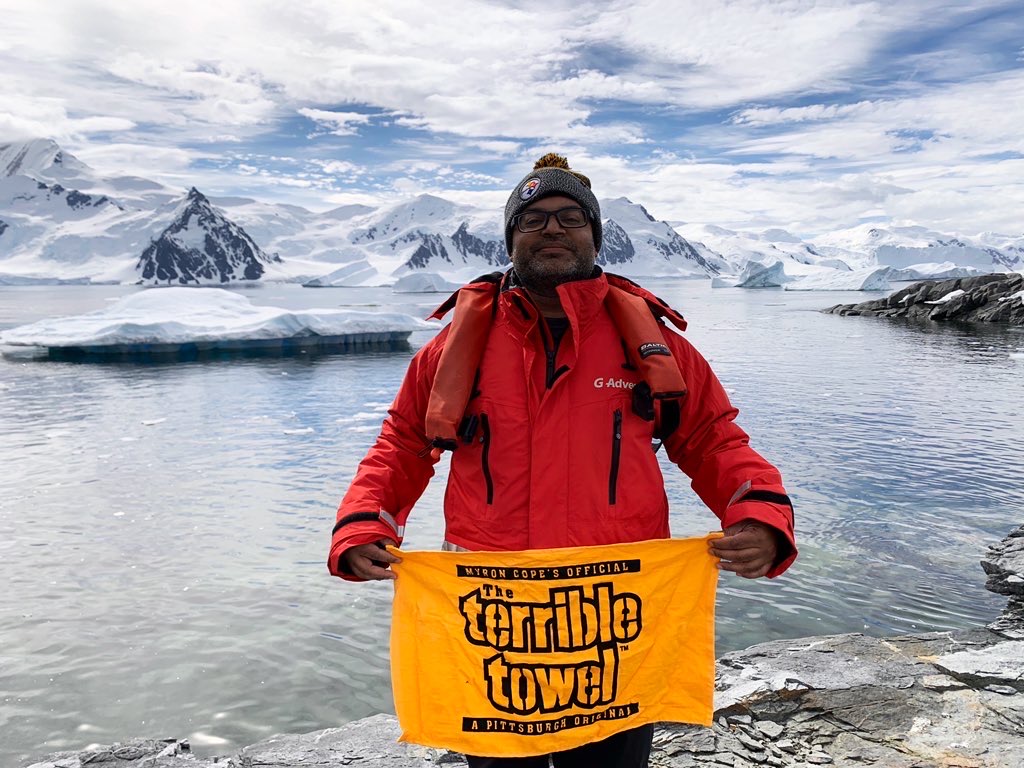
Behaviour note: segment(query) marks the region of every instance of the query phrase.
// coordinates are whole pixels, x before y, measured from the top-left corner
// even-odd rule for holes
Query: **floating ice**
[[[327,341],[356,344],[403,341],[414,331],[433,330],[438,326],[401,313],[380,313],[343,309],[315,309],[292,311],[281,308],[254,305],[247,297],[219,288],[166,287],[143,290],[123,298],[107,308],[79,316],[48,319],[0,332],[0,343],[8,345],[46,347],[51,350],[77,349],[87,352],[132,353],[150,351],[172,351],[185,345],[192,345],[201,350],[281,349],[285,353],[288,347],[317,347]]]
[[[806,275],[783,287],[788,291],[886,291],[891,289],[887,277],[889,271],[888,267],[875,267],[848,271],[839,271],[833,270]]]

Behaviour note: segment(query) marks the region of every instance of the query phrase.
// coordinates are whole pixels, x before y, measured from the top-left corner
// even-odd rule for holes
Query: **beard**
[[[511,256],[513,267],[520,283],[529,290],[544,295],[557,295],[555,290],[558,285],[574,281],[588,279],[593,275],[596,255],[592,248],[584,249],[566,239],[553,237],[534,244],[527,249],[515,248]],[[551,245],[557,245],[570,251],[570,255],[560,258],[551,258],[537,254],[540,250]]]

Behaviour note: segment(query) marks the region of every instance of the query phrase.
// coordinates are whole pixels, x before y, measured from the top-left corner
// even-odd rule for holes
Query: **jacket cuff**
[[[764,524],[775,530],[778,546],[776,559],[766,576],[771,579],[786,571],[796,558],[798,553],[795,543],[793,513],[791,506],[765,501],[740,501],[728,507],[720,522],[723,529],[746,520],[755,520]]]
[[[392,541],[397,547],[401,545],[402,539],[391,526],[378,521],[366,520],[360,520],[351,522],[335,529],[327,563],[328,571],[333,575],[349,581],[364,581],[347,570],[344,566],[342,559],[344,552],[353,547],[384,540]]]

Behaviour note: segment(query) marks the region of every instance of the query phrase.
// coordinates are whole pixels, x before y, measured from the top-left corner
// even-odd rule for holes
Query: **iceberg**
[[[712,278],[711,285],[712,289],[729,288],[737,287],[738,281],[737,277],[730,275],[720,275]]]
[[[762,288],[779,287],[793,279],[787,276],[782,261],[775,261],[768,265],[755,261],[748,261],[739,278],[736,287],[745,288]]]
[[[105,309],[81,315],[48,319],[0,332],[0,344],[21,347],[46,347],[49,359],[77,359],[88,360],[170,358],[184,359],[231,354],[285,355],[314,352],[379,350],[405,347],[411,332],[436,330],[439,326],[401,313],[379,313],[342,309],[312,309],[297,311],[253,304],[247,297],[219,288],[160,287],[146,289],[125,297]]]
[[[921,263],[902,268],[890,267],[888,279],[897,282],[907,282],[931,279],[941,280],[976,276],[988,273],[974,267],[966,266],[959,266],[952,262],[947,261],[940,263]]]
[[[450,293],[461,287],[462,283],[451,282],[441,275],[434,272],[413,272],[402,277],[395,283],[392,289],[394,293]]]
[[[849,271],[830,271],[806,275],[785,286],[785,290],[792,291],[886,291],[892,289],[887,279],[890,267],[879,267],[865,268]]]
[[[379,280],[379,272],[365,259],[361,259],[345,265],[327,274],[306,281],[302,283],[304,287],[352,287],[376,284]]]

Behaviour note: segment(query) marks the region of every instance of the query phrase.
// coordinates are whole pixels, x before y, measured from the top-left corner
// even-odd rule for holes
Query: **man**
[[[505,208],[505,235],[513,269],[462,288],[455,300],[455,320],[415,355],[379,437],[362,463],[339,508],[329,560],[331,573],[354,581],[396,578],[388,566],[401,560],[383,549],[385,543],[401,544],[406,517],[428,483],[441,448],[453,450],[445,502],[446,550],[517,550],[621,543],[669,537],[668,504],[652,440],[659,437],[669,456],[691,479],[694,490],[721,521],[725,535],[710,545],[722,568],[746,578],[778,575],[796,558],[792,510],[777,470],[748,446],[748,437],[733,421],[737,413],[707,363],[685,339],[653,319],[657,316],[684,328],[683,318],[637,285],[604,273],[594,264],[602,239],[600,208],[587,180],[558,155],[546,155],[512,192]],[[654,729],[649,725],[622,732],[606,740],[552,756],[555,766],[646,767]],[[469,757],[470,766],[547,766],[547,758],[497,759]]]

